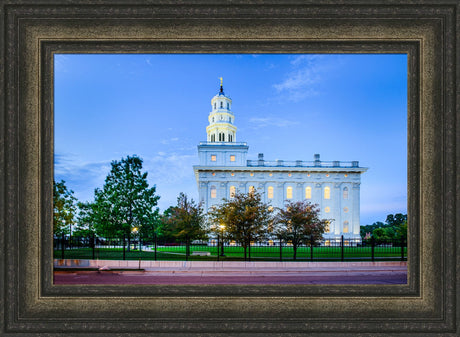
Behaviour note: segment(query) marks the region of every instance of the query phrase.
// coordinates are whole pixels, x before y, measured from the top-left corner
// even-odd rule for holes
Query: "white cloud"
[[[254,117],[249,119],[249,123],[250,123],[252,128],[260,128],[272,126],[281,127],[287,127],[299,124],[300,123],[296,121],[292,121],[280,118],[272,117],[268,117],[260,118]]]
[[[273,87],[281,94],[285,94],[287,99],[291,101],[297,102],[309,97],[320,94],[319,87],[325,76],[338,65],[337,59],[334,57],[334,62],[330,62],[328,58],[326,58],[322,55],[300,55],[294,57],[291,62],[292,68],[293,68],[286,76],[282,82],[274,84]]]
[[[62,54],[55,54],[54,59],[54,66],[55,72],[67,72],[67,69],[66,64],[69,58],[66,55]]]

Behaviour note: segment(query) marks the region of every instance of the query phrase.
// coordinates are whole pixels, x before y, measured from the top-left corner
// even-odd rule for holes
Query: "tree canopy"
[[[129,156],[120,160],[111,162],[111,169],[106,178],[102,189],[95,189],[95,201],[90,204],[84,204],[83,212],[80,213],[82,219],[92,224],[99,235],[104,236],[116,236],[120,237],[126,234],[129,240],[132,230],[137,229],[138,233],[142,233],[150,230],[158,213],[157,203],[159,198],[155,193],[155,186],[149,188],[146,172],[142,172],[142,159],[136,156]]]
[[[279,209],[274,221],[275,225],[273,231],[273,233],[286,242],[292,243],[293,249],[293,258],[296,259],[297,248],[301,243],[310,244],[314,244],[321,240],[328,224],[331,220],[319,218],[320,210],[317,204],[313,204],[305,200],[301,201],[287,201],[283,209]]]
[[[70,234],[70,228],[76,221],[75,217],[77,208],[76,203],[76,199],[73,194],[74,192],[66,187],[64,179],[59,182],[53,181],[53,231],[55,235],[59,236],[63,234]]]
[[[222,204],[215,206],[209,213],[211,223],[217,226],[224,223],[226,229],[227,237],[237,242],[243,246],[244,250],[245,260],[247,255],[247,249],[252,242],[262,241],[267,238],[268,228],[273,219],[272,212],[267,204],[262,201],[261,194],[255,190],[246,194],[242,193],[236,192],[232,198],[223,200]]]
[[[407,239],[407,214],[397,213],[387,215],[385,223],[378,221],[371,225],[361,226],[360,230],[360,234],[363,239],[368,238],[370,234],[375,239],[379,241],[393,240],[398,239]]]
[[[207,232],[204,211],[201,203],[197,204],[193,199],[189,199],[186,194],[181,193],[177,199],[177,205],[173,207],[170,207],[168,213],[163,217],[163,222],[168,225],[167,230],[168,234],[174,237],[179,241],[185,242],[187,246],[187,255],[189,255],[189,248],[191,240],[200,239],[206,239]]]

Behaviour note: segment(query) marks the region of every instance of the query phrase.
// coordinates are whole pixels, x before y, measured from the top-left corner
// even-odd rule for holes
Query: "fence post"
[[[157,236],[155,232],[154,235],[154,250],[155,248],[154,255],[154,259],[156,262],[157,258]]]
[[[401,238],[401,261],[404,261],[404,240],[405,242],[404,238]]]
[[[92,237],[92,258],[94,261],[95,257],[95,245],[96,247],[95,240],[95,235],[93,232]]]
[[[313,261],[313,235],[311,235],[310,238],[310,260]]]
[[[280,263],[282,260],[282,242],[281,237],[279,241],[280,245]]]
[[[221,236],[217,235],[217,261],[221,260],[220,259],[220,237]]]
[[[372,235],[371,240],[371,251],[372,261],[374,261],[374,255],[375,243],[375,239]]]
[[[344,261],[344,237],[345,236],[341,235],[341,261]]]
[[[127,259],[126,258],[125,249],[125,240],[126,236],[127,235],[123,234],[123,260]]]
[[[64,244],[65,246],[65,240],[64,233],[62,233],[61,240],[61,259],[64,259],[65,258],[64,254],[65,248]]]

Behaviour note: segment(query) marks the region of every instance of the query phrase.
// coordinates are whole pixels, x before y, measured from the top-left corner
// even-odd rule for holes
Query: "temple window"
[[[307,188],[306,186],[305,193],[305,198],[307,199],[311,199],[311,188],[309,185]]]
[[[234,198],[236,190],[236,187],[234,186],[230,186],[230,198]]]
[[[210,191],[211,198],[216,198],[217,196],[217,191],[216,186],[211,186]]]
[[[288,188],[287,186],[286,194],[286,198],[288,199],[292,199],[293,194],[293,190],[291,186],[289,186]]]
[[[324,199],[330,199],[330,187],[325,187],[324,190]]]
[[[269,199],[273,199],[274,193],[274,188],[271,186],[269,186],[268,189],[268,197]]]
[[[346,199],[344,200],[348,199],[348,194],[349,196],[348,192],[348,188],[346,187],[344,187],[343,192],[343,199]]]

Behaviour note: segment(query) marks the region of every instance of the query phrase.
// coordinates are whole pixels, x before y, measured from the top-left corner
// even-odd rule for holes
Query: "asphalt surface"
[[[54,271],[54,284],[58,285],[73,284],[167,284],[183,285],[204,284],[327,284],[407,284],[407,272],[405,268],[387,268],[383,270],[366,269],[344,270],[278,271],[274,270],[268,271],[252,271],[244,270],[224,271],[208,270],[200,271],[196,270],[188,271],[181,270],[157,271],[138,271],[134,270],[122,271],[112,271],[108,270],[98,271]]]

